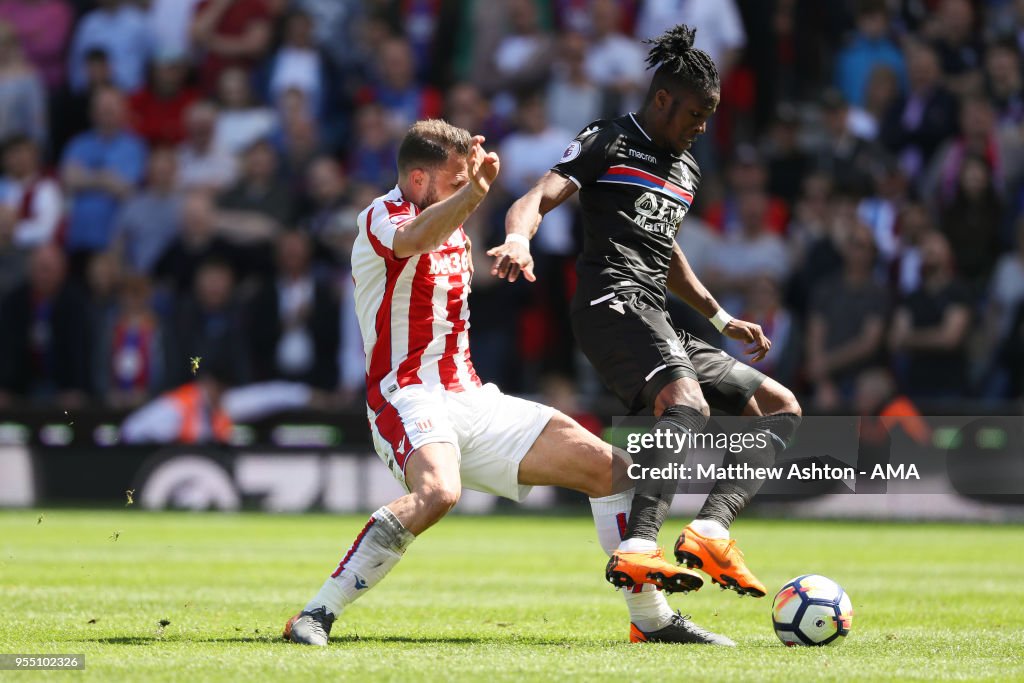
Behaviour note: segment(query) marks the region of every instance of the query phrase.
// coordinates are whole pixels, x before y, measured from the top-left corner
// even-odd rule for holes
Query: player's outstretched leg
[[[284,628],[283,637],[295,643],[322,646],[327,645],[332,625],[343,609],[381,581],[399,561],[408,547],[416,537],[443,517],[457,502],[461,494],[458,457],[453,445],[445,443],[431,443],[419,448],[410,455],[406,465],[406,483],[411,492],[374,512],[347,552],[316,595],[300,612],[289,619]]]
[[[662,591],[650,583],[645,583],[623,591],[630,617],[629,637],[631,642],[662,642],[721,645],[735,645],[730,639],[703,629],[671,609]],[[633,495],[631,490],[609,496],[590,499],[595,524],[602,547],[610,555],[615,552],[627,528],[627,521]]]
[[[762,597],[766,594],[766,587],[747,567],[743,555],[729,535],[729,527],[740,512],[756,494],[762,482],[754,479],[730,481],[721,480],[716,483],[694,521],[683,530],[675,545],[675,558],[682,564],[705,571],[715,584],[743,595]],[[799,405],[788,390],[772,380],[766,380],[751,402],[756,409],[759,396],[763,404],[782,406],[781,412],[756,417],[750,431],[763,437],[754,441],[765,444],[744,451],[737,458],[737,462],[744,462],[755,468],[771,466],[789,443],[801,421]]]
[[[658,534],[667,516],[677,485],[677,481],[648,478],[642,478],[637,481],[626,533],[623,540],[612,554],[606,567],[606,579],[615,586],[627,588],[643,583],[651,583],[668,592],[687,592],[699,589],[704,582],[697,573],[665,561],[663,554],[657,543]],[[666,405],[654,427],[654,435],[672,434],[676,437],[670,441],[663,439],[664,443],[688,443],[690,434],[702,432],[708,420],[708,408],[695,379],[681,378],[664,387],[659,395],[658,402]],[[677,453],[672,447],[648,449],[637,455],[634,462],[645,468],[660,468],[685,458],[685,453]]]

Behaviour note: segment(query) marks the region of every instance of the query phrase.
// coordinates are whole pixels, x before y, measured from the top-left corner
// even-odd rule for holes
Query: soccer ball
[[[775,596],[772,609],[773,626],[777,635],[785,645],[821,646],[835,642],[848,634],[852,624],[853,610],[851,600],[842,587],[832,580],[820,575],[802,575],[786,583]]]

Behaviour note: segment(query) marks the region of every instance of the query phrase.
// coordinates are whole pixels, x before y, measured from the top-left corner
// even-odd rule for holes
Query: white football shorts
[[[448,443],[453,445],[459,458],[462,487],[497,495],[519,502],[524,499],[532,487],[518,484],[519,464],[555,412],[553,408],[502,393],[495,384],[489,384],[459,392],[450,392],[439,386],[409,385],[394,392],[378,414],[367,411],[375,450],[406,490],[405,467],[412,452],[429,443]]]

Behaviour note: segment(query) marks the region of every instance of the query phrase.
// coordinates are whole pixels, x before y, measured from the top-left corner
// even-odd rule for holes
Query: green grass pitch
[[[1024,529],[1018,526],[928,525],[823,522],[741,521],[733,529],[750,563],[772,591],[796,574],[815,572],[835,578],[850,592],[856,612],[847,642],[824,648],[784,648],[771,630],[769,598],[740,598],[709,584],[696,595],[670,597],[671,603],[703,625],[733,637],[740,645],[733,650],[666,645],[629,645],[624,600],[602,579],[603,557],[588,517],[451,517],[419,539],[388,579],[349,609],[336,624],[330,648],[303,648],[280,640],[282,623],[314,593],[364,522],[366,517],[233,515],[157,513],[128,509],[121,511],[48,510],[0,512],[0,653],[86,654],[85,672],[0,673],[0,680],[47,678],[108,681],[439,680],[783,681],[940,680],[1024,680]],[[662,541],[667,545],[681,526],[677,519],[667,524]]]

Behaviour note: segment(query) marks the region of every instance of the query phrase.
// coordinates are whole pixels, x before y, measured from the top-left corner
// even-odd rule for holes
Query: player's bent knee
[[[423,490],[420,495],[427,513],[433,519],[439,519],[447,514],[459,501],[461,494],[461,487],[446,485],[428,487]]]
[[[654,414],[659,417],[670,407],[679,406],[689,408],[698,412],[706,417],[710,417],[710,407],[696,382],[676,382],[664,388],[657,396]]]

